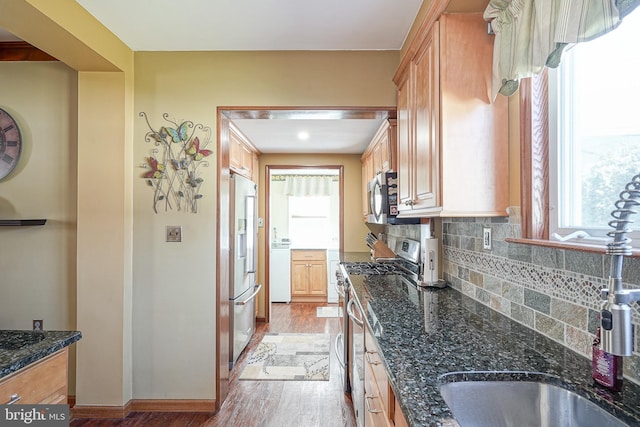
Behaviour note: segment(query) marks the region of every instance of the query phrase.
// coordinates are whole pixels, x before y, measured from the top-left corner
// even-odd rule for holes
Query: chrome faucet
[[[620,198],[615,204],[616,208],[611,214],[614,219],[608,224],[615,229],[607,234],[613,238],[613,242],[608,243],[606,253],[611,255],[611,266],[608,287],[600,291],[602,300],[600,317],[601,337],[601,348],[608,353],[621,356],[631,356],[634,348],[634,335],[632,319],[633,315],[631,304],[640,300],[640,289],[636,290],[624,289],[622,285],[622,271],[623,257],[631,255],[631,239],[626,235],[632,230],[627,226],[634,221],[629,220],[629,216],[638,212],[632,208],[640,205],[640,174],[636,174],[620,194]]]

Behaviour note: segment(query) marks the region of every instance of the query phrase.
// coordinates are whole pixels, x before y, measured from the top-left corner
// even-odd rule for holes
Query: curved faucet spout
[[[601,297],[604,301],[601,307],[600,323],[601,329],[601,346],[603,350],[609,353],[622,356],[630,356],[633,352],[633,332],[631,302],[640,301],[640,290],[625,290],[622,285],[622,273],[623,257],[631,255],[631,239],[626,235],[631,231],[629,224],[634,222],[628,218],[637,211],[633,209],[640,204],[640,174],[636,174],[620,194],[620,198],[615,204],[616,209],[611,214],[614,219],[608,223],[615,229],[607,234],[614,239],[607,246],[607,254],[611,255],[611,268],[608,289],[601,290]]]

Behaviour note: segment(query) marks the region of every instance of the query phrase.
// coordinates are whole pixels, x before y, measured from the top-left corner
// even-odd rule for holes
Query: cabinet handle
[[[374,354],[376,352],[371,351],[367,351],[365,354],[365,357],[367,361],[370,365],[378,365],[382,362],[377,361],[373,361],[370,359],[370,355]]]
[[[372,409],[370,405],[370,400],[377,398],[377,396],[364,396],[366,397],[366,401],[367,411],[375,414],[383,412],[384,411],[380,410]]]
[[[10,396],[10,400],[4,405],[12,405],[21,400],[21,396],[19,394],[15,394],[15,393]]]

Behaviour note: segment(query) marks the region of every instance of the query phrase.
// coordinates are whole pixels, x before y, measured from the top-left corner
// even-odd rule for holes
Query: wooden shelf
[[[45,224],[47,220],[45,219],[6,219],[4,220],[0,219],[0,226],[36,226]]]

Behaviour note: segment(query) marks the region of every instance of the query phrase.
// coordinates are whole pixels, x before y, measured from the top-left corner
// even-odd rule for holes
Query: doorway
[[[266,165],[266,234],[266,294],[267,318],[271,319],[273,304],[296,302],[303,298],[305,302],[311,299],[325,303],[337,303],[338,297],[333,282],[334,270],[338,263],[339,253],[343,245],[343,166],[289,166]],[[320,267],[323,271],[321,275],[320,283],[314,283],[315,295],[301,296],[301,291],[294,286],[299,279],[296,273],[296,253],[317,255],[312,267]],[[294,266],[290,256],[294,253]],[[318,275],[314,275],[314,280],[318,281]]]
[[[268,189],[265,163],[261,158],[275,153],[294,154],[296,161],[275,161],[270,164],[305,167],[339,169],[340,195],[340,214],[339,252],[343,252],[345,238],[351,242],[357,236],[366,234],[366,228],[359,215],[361,196],[360,186],[352,184],[358,181],[361,174],[360,156],[383,121],[396,116],[396,107],[341,107],[337,108],[315,107],[232,107],[218,106],[217,111],[217,183],[216,208],[217,217],[216,278],[215,302],[216,306],[216,388],[217,404],[222,404],[227,396],[230,374],[228,363],[229,357],[229,279],[230,235],[229,219],[230,171],[230,128],[234,125],[240,125],[243,133],[253,142],[265,134],[271,136],[261,144],[255,145],[258,150],[259,159],[259,188]],[[291,130],[293,124],[300,123],[314,127],[321,136],[313,144],[313,138],[303,144],[297,139],[287,139],[281,131],[285,128]],[[258,264],[269,268],[269,239],[268,208],[264,205],[265,211],[259,206],[259,212],[263,212],[265,223],[261,228],[259,219],[259,245],[263,252]],[[259,295],[259,305],[265,309],[264,318],[258,312],[258,320],[269,323],[271,307],[268,285],[268,272],[264,272],[265,295]],[[269,197],[259,196],[259,204],[269,204]],[[349,184],[345,191],[345,184],[348,178]],[[350,213],[345,220],[345,211]]]

